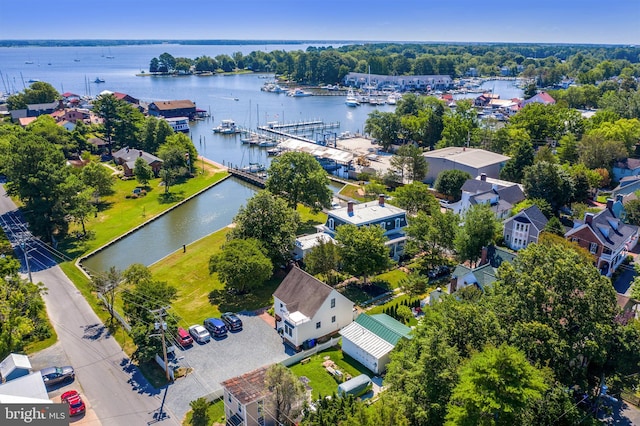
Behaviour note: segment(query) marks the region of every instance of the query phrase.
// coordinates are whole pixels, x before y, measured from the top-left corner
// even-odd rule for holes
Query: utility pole
[[[154,323],[155,329],[160,331],[160,335],[162,344],[163,352],[163,359],[165,367],[165,372],[167,381],[172,382],[169,372],[165,334],[166,329],[167,325],[164,320],[164,316],[166,316],[166,307],[149,311],[156,316],[157,321]]]
[[[25,257],[25,261],[27,269],[29,279],[30,283],[33,283],[30,267],[28,255],[28,251],[26,247],[26,243],[23,239],[20,243],[20,245]]]

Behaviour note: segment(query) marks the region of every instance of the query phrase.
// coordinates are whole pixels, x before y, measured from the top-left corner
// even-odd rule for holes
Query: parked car
[[[212,336],[217,337],[225,337],[227,334],[227,329],[225,323],[221,319],[217,318],[209,318],[204,321],[204,326],[209,332]]]
[[[181,347],[185,347],[189,346],[193,344],[193,339],[190,335],[184,328],[180,327],[179,327],[177,331],[176,341]]]
[[[57,384],[64,383],[68,383],[74,380],[75,374],[73,367],[69,366],[63,366],[61,367],[50,367],[42,369],[41,373],[45,386],[49,387]]]
[[[430,279],[434,279],[442,277],[450,273],[450,269],[448,266],[444,265],[440,265],[435,267],[431,270],[428,272],[428,276]]]
[[[211,337],[209,333],[203,326],[199,325],[193,325],[189,327],[189,333],[193,338],[196,341],[200,343],[205,343],[209,341]]]
[[[221,314],[221,318],[224,323],[229,331],[233,331],[242,330],[243,324],[240,318],[236,314],[229,312]]]
[[[61,395],[61,402],[69,405],[69,412],[70,416],[75,416],[80,415],[84,413],[86,409],[85,404],[79,394],[76,390],[71,390],[66,392]]]

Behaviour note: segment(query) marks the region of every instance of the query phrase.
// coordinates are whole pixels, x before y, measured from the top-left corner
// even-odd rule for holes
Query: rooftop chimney
[[[385,203],[385,195],[383,194],[379,194],[379,205],[382,207],[384,207]]]
[[[479,266],[481,266],[487,263],[488,257],[488,250],[486,246],[483,246],[481,250],[481,257]]]
[[[354,202],[352,201],[348,201],[347,206],[347,210],[348,216],[353,216],[353,212]]]
[[[453,276],[450,278],[449,287],[449,294],[452,294],[456,292],[457,290],[457,276]]]
[[[486,173],[481,173],[480,178],[481,181],[486,181],[487,175],[486,177]]]
[[[622,194],[617,194],[616,197],[616,201],[621,202],[622,204],[624,197],[624,195]]]
[[[594,215],[593,213],[585,213],[585,223],[591,226]]]
[[[608,198],[606,204],[606,208],[610,211],[612,211],[614,200],[612,198]]]
[[[139,152],[139,157],[142,157],[143,153],[143,152],[141,149]]]

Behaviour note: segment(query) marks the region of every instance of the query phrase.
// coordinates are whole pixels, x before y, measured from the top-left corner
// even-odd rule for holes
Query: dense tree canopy
[[[365,283],[368,276],[383,271],[390,265],[389,250],[385,245],[387,239],[384,235],[385,231],[380,226],[369,226],[357,227],[354,225],[346,224],[338,227],[335,238],[339,247],[338,251],[343,263],[344,270],[358,276],[362,276]]]
[[[217,272],[220,281],[224,283],[226,288],[237,292],[243,294],[262,285],[271,275],[273,270],[273,265],[267,256],[264,254],[259,241],[254,239],[235,239],[227,242],[222,246],[221,251],[211,256],[209,263],[209,269],[210,273]]]
[[[306,153],[293,151],[284,153],[273,160],[269,168],[266,184],[266,189],[289,202],[289,207],[296,209],[299,202],[304,204],[317,211],[331,206],[332,192],[329,186],[329,180],[326,172],[314,157]]]

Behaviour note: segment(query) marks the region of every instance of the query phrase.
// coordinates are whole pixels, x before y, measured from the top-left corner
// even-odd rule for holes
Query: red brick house
[[[576,226],[565,234],[565,238],[588,250],[596,258],[595,265],[605,276],[610,276],[625,259],[629,251],[635,247],[638,239],[638,227],[623,223],[613,212],[613,199],[607,201],[607,208],[596,214],[592,213],[585,213],[584,223]]]

